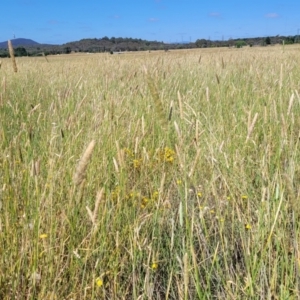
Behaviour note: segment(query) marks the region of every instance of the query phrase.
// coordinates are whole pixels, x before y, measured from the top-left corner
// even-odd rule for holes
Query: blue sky
[[[8,39],[19,38],[29,38],[41,43],[60,44],[85,38],[118,37],[129,37],[168,42],[194,41],[201,38],[216,40],[226,40],[231,38],[283,35],[296,35],[300,30],[300,0],[294,0],[162,0],[16,0],[7,0],[1,6],[0,29],[0,42]]]

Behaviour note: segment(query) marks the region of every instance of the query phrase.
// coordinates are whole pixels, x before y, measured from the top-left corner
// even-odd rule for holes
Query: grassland
[[[300,154],[299,149],[300,123],[300,47],[283,47],[230,49],[209,49],[112,55],[106,54],[54,56],[46,58],[17,58],[18,73],[14,73],[10,61],[3,58],[0,74],[0,299],[296,299],[300,297],[299,206]]]

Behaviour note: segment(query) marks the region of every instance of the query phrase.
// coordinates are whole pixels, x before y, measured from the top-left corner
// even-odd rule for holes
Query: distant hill
[[[279,44],[289,44],[300,43],[300,35],[292,36],[281,36],[277,35],[272,37],[257,37],[251,38],[222,40],[214,40],[198,39],[194,42],[168,43],[157,41],[151,41],[133,38],[112,37],[110,38],[106,36],[101,38],[88,38],[59,45],[40,44],[30,39],[20,38],[11,40],[15,51],[15,56],[33,56],[65,54],[80,52],[87,53],[111,53],[133,51],[142,51],[163,50],[167,51],[173,49],[186,49],[197,48],[220,47],[233,47],[240,48],[244,46],[265,46]],[[5,42],[0,43],[0,57],[10,57],[6,40]]]
[[[39,43],[34,41],[30,39],[20,38],[16,38],[18,39],[13,39],[11,40],[13,47],[26,46],[33,46],[40,45]],[[7,41],[3,42],[0,42],[0,49],[4,49],[8,47]]]

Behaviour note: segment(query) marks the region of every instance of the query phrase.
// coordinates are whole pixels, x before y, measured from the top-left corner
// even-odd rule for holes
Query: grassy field
[[[10,59],[1,59],[0,80],[0,299],[300,299],[300,224],[299,186],[300,176],[300,46],[231,49],[203,49],[183,51],[131,53],[119,55],[104,54],[55,56],[17,59],[18,73],[14,73]]]

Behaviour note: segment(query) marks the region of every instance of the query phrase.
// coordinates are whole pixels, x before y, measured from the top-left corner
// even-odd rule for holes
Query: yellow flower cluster
[[[124,197],[126,198],[124,199],[128,200],[138,198],[140,197],[140,193],[133,191],[132,191]]]
[[[161,151],[160,156],[161,160],[165,162],[172,163],[174,162],[175,156],[175,152],[171,149],[168,147],[166,147]]]
[[[128,148],[124,148],[124,151],[126,155],[130,157],[134,157],[134,153]]]
[[[134,169],[140,169],[140,168],[142,164],[142,159],[134,159],[133,161],[133,165]]]
[[[116,188],[112,191],[111,195],[113,200],[117,200],[119,198],[121,189],[120,188],[118,185],[117,187],[114,187]]]

